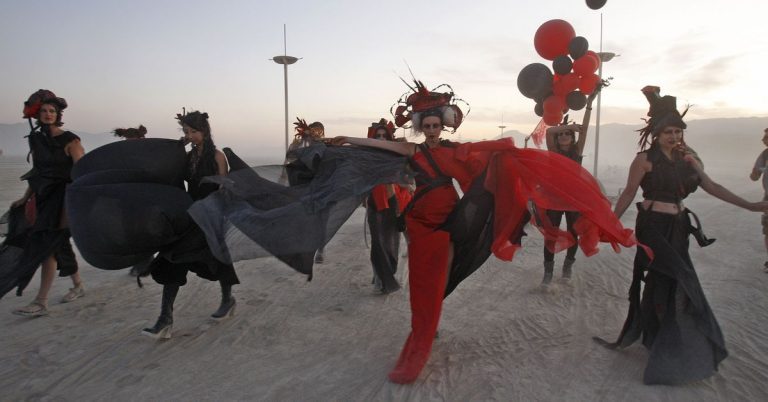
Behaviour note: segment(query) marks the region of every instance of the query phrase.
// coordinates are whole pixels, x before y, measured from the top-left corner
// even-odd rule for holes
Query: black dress
[[[3,263],[0,269],[0,298],[16,286],[18,296],[28,284],[39,266],[52,254],[56,260],[60,276],[70,276],[77,272],[78,267],[70,240],[70,230],[62,225],[66,222],[63,217],[66,188],[71,181],[72,159],[65,152],[65,147],[71,142],[80,139],[74,133],[67,131],[57,136],[51,136],[46,128],[29,133],[28,140],[33,162],[33,169],[26,177],[35,199],[35,220],[30,227],[25,228],[24,233],[14,236],[14,245],[4,244],[0,259]]]
[[[563,216],[565,215],[567,231],[573,235],[574,240],[578,241],[576,232],[573,226],[579,217],[578,212],[572,211],[548,210],[546,215],[553,227],[559,227],[562,221]],[[563,151],[558,148],[556,152],[580,164],[582,163],[583,155],[578,154],[575,147],[571,147],[568,151]],[[575,243],[574,245],[568,248],[566,258],[573,260],[578,249],[578,243]],[[554,261],[554,254],[545,245],[544,250],[544,257],[545,261]]]
[[[195,248],[200,247],[201,251],[197,262],[189,262],[175,263],[165,255],[158,256],[150,265],[152,276],[157,283],[165,285],[175,285],[182,286],[186,284],[186,275],[189,270],[201,277],[213,281],[219,281],[225,285],[232,285],[240,283],[232,264],[223,263],[213,257],[207,245],[204,234],[196,224],[179,243],[189,245],[188,249],[177,248],[178,252],[184,254],[194,253]],[[199,157],[194,147],[187,155],[187,169],[185,179],[188,185],[187,190],[193,201],[201,200],[218,189],[218,185],[213,183],[205,183],[201,180],[207,176],[214,176],[218,174],[218,169],[215,159],[206,160]]]
[[[387,207],[377,205],[375,198],[372,194],[368,199],[367,204],[366,217],[371,234],[371,249],[370,258],[374,273],[374,285],[385,294],[399,290],[400,286],[395,277],[397,271],[400,239],[400,232],[398,226],[398,200],[394,195],[387,200]]]
[[[650,247],[655,255],[653,261],[639,248],[634,261],[633,279],[629,294],[630,306],[627,318],[618,340],[612,346],[625,347],[631,345],[642,336],[642,341],[650,353],[644,376],[645,384],[678,384],[707,378],[715,373],[719,364],[727,355],[723,335],[703,292],[688,251],[691,226],[688,209],[676,215],[645,210],[639,203],[636,224],[636,233],[638,241]],[[698,187],[700,179],[694,169],[684,160],[672,161],[654,147],[647,151],[647,157],[653,166],[651,172],[646,173],[641,183],[644,198],[649,200],[678,203]]]

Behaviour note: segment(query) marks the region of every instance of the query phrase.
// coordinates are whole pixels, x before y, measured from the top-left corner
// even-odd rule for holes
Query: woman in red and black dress
[[[29,186],[23,197],[12,204],[17,207],[23,205],[34,196],[35,217],[25,245],[23,254],[16,270],[21,276],[14,275],[13,279],[4,284],[0,297],[12,287],[17,285],[19,294],[29,281],[37,268],[42,264],[40,288],[34,300],[27,306],[14,310],[14,314],[29,316],[40,316],[48,314],[48,293],[51,288],[57,269],[60,276],[70,276],[73,286],[61,301],[70,302],[85,295],[77,264],[70,240],[70,234],[64,208],[64,203],[66,188],[71,181],[70,175],[74,163],[85,154],[79,137],[73,133],[62,129],[62,112],[67,106],[66,101],[49,91],[42,90],[37,92],[43,97],[33,105],[28,100],[25,115],[36,118],[38,123],[28,137],[33,166],[31,174],[27,176]]]
[[[411,197],[410,191],[406,188],[396,184],[381,184],[374,188],[366,201],[367,210],[366,217],[371,234],[371,250],[370,257],[374,273],[373,283],[377,291],[385,294],[395,292],[401,288],[395,277],[397,270],[399,256],[400,230],[398,223],[398,217],[402,214]],[[395,125],[382,119],[369,128],[368,138],[389,141],[394,141]]]

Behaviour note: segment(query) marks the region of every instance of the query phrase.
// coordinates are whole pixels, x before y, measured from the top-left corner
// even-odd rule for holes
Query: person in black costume
[[[641,129],[640,152],[631,164],[627,184],[615,206],[615,214],[620,217],[634,199],[638,187],[642,188],[644,200],[637,204],[636,232],[638,241],[652,249],[653,257],[638,249],[634,262],[633,278],[629,293],[630,306],[627,318],[618,340],[610,344],[598,338],[596,340],[611,348],[627,347],[640,338],[649,351],[649,358],[644,375],[644,384],[677,384],[704,379],[714,374],[719,364],[727,355],[721,330],[707,302],[688,252],[689,234],[693,234],[699,244],[705,246],[713,243],[702,232],[695,215],[681,204],[683,199],[700,187],[710,194],[724,201],[751,211],[764,211],[768,209],[768,202],[749,202],[735,195],[705,174],[698,156],[683,142],[683,133],[686,126],[676,108],[676,99],[671,96],[659,97],[659,87],[647,86],[643,90],[650,103],[649,119],[646,127]]]
[[[296,132],[294,140],[289,147],[286,156],[285,165],[293,160],[292,153],[298,149],[309,147],[314,143],[322,141],[325,137],[324,125],[318,121],[308,124],[302,119],[297,118],[297,122],[294,123]],[[314,263],[320,264],[324,263],[324,245],[316,251],[314,258]],[[287,180],[289,185],[293,186],[299,184],[303,184],[303,180],[298,180],[294,177]]]
[[[73,164],[83,156],[84,150],[78,136],[71,132],[62,129],[62,112],[67,106],[66,101],[49,91],[41,90],[38,94],[44,93],[43,98],[36,101],[27,101],[25,109],[25,117],[36,118],[37,124],[28,137],[33,169],[27,176],[29,186],[23,197],[13,203],[12,208],[24,205],[34,196],[35,217],[24,247],[24,251],[18,266],[23,272],[12,281],[12,285],[18,286],[18,295],[32,278],[37,267],[42,265],[41,284],[35,299],[27,306],[14,310],[14,314],[32,317],[47,315],[48,293],[51,288],[57,268],[60,276],[70,276],[74,287],[60,300],[64,303],[70,302],[85,295],[83,283],[79,274],[77,262],[70,241],[70,234],[64,209],[64,200],[66,187],[71,181],[70,175]],[[6,285],[0,296],[9,290]]]
[[[186,284],[187,271],[193,271],[199,276],[220,283],[222,296],[219,308],[211,316],[215,319],[223,319],[233,314],[236,302],[232,294],[232,286],[240,283],[232,264],[224,264],[214,259],[209,253],[205,253],[206,257],[197,263],[174,263],[164,256],[159,256],[151,263],[150,268],[153,279],[163,286],[161,313],[155,325],[142,331],[143,334],[155,338],[170,338],[173,319],[173,305],[180,286]],[[187,191],[193,200],[200,200],[218,189],[218,184],[201,182],[205,176],[225,175],[229,172],[225,155],[214,146],[207,114],[196,111],[182,115],[177,115],[178,121],[182,128],[186,140],[192,144],[192,148],[187,155],[187,169],[185,179],[187,183]],[[195,242],[190,240],[188,244],[201,244],[200,239],[204,234],[196,227],[193,234]]]
[[[400,285],[395,277],[397,271],[399,252],[400,236],[399,219],[411,197],[410,193],[407,189],[395,184],[382,184],[374,188],[366,200],[366,218],[371,234],[371,247],[370,258],[374,274],[373,283],[376,291],[386,294],[394,292],[400,289]],[[382,120],[371,125],[368,130],[368,138],[386,141],[395,141],[394,133],[395,127],[393,123]]]
[[[600,90],[599,86],[588,98],[582,124],[567,124],[568,115],[566,115],[563,124],[548,128],[546,132],[546,139],[547,149],[552,152],[556,152],[580,164],[583,158],[583,151],[586,141],[593,101]],[[566,219],[567,229],[577,241],[577,236],[573,226],[579,216],[578,212],[570,211],[548,210],[546,214],[551,224],[555,227],[559,227],[564,214]],[[554,268],[554,253],[545,244],[544,251],[544,276],[542,280],[542,285],[548,285],[552,280]],[[574,243],[567,251],[562,270],[562,277],[567,280],[571,278],[573,265],[575,261],[575,256],[578,249],[578,243]],[[580,132],[577,140],[575,132]]]

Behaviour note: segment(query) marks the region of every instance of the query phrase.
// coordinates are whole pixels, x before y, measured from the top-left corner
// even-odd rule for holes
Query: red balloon
[[[534,45],[537,52],[540,56],[548,60],[553,60],[558,56],[568,54],[568,46],[570,42],[575,36],[575,31],[571,25],[566,21],[558,19],[554,19],[546,22],[537,29],[534,39]]]
[[[583,94],[588,95],[592,93],[595,89],[598,82],[599,82],[600,78],[597,74],[593,73],[582,77],[579,85],[579,89]]]
[[[562,84],[565,90],[566,90],[566,94],[571,92],[577,89],[580,83],[580,79],[578,75],[574,73],[571,73],[566,75],[561,78]]]
[[[542,117],[545,123],[546,124],[550,126],[555,126],[561,123],[561,122],[563,118],[563,114],[562,112],[558,112],[556,113],[544,113],[543,117]]]
[[[551,95],[543,101],[543,105],[544,115],[561,114],[562,116],[562,111],[567,108],[564,96]]]
[[[593,57],[588,54],[586,54],[573,62],[573,72],[583,77],[595,72],[598,67],[597,60]]]
[[[570,91],[566,88],[565,83],[562,77],[556,74],[553,79],[552,90],[552,94],[559,96],[563,96],[567,95]]]
[[[593,72],[598,70],[596,69],[600,67],[601,61],[600,56],[596,53],[594,51],[588,50],[585,55],[586,55],[590,56],[594,58],[597,64],[597,67]]]

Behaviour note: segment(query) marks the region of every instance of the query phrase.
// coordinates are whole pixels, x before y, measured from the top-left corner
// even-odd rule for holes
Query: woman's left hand
[[[768,201],[758,201],[760,202],[755,202],[750,204],[748,208],[750,211],[759,212],[768,212]]]

